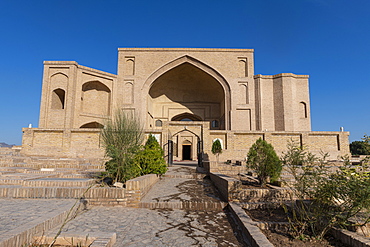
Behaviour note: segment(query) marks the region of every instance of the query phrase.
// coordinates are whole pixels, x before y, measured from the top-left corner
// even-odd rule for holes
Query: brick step
[[[200,201],[186,201],[170,202],[166,202],[162,201],[164,202],[140,202],[139,205],[140,208],[159,209],[172,209],[193,210],[214,210],[218,211],[221,210],[226,207],[227,203],[222,201],[218,202]]]
[[[263,210],[270,209],[275,209],[281,207],[281,202],[251,202],[247,203],[238,203],[238,205],[244,209],[249,210],[254,210],[259,209]],[[291,201],[287,201],[283,203],[288,203]]]
[[[187,175],[177,174],[179,175],[173,174],[166,174],[162,175],[162,177],[169,178],[177,178],[194,179],[203,179],[205,176],[205,174],[197,174]]]
[[[25,180],[22,185],[26,187],[87,187],[95,184],[96,183],[94,179],[78,178],[60,178],[55,177],[51,178],[44,178],[29,180]]]
[[[87,170],[93,170],[100,169],[98,170],[104,169],[104,166],[103,165],[91,164],[59,164],[51,163],[35,164],[15,163],[17,164],[13,164],[12,167],[23,167],[37,169],[46,168],[65,169]]]
[[[138,195],[132,192],[136,191],[128,191],[122,188],[106,187],[100,187],[95,185],[89,189],[89,187],[25,187],[18,185],[0,185],[0,198],[42,198],[46,199],[59,198],[68,199],[73,198],[77,199],[82,197],[89,200],[94,199],[98,200],[111,199],[115,200],[128,198],[132,199],[137,197]],[[134,200],[138,202],[139,198]]]

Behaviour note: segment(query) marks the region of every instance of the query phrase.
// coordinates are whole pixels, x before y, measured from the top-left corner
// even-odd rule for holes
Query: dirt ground
[[[301,246],[308,247],[351,247],[349,246],[337,241],[336,239],[330,236],[325,237],[325,239],[321,241],[304,241],[290,237],[287,233],[281,232],[275,232],[267,230],[262,230],[262,231],[273,245],[275,246],[294,247],[303,247]]]
[[[330,235],[326,236],[324,240],[320,241],[314,240],[306,240],[306,241],[298,239],[294,239],[287,231],[281,230],[277,231],[263,230],[262,231],[274,246],[301,247],[303,246],[308,247],[351,247],[341,243],[331,236]],[[288,222],[287,215],[281,207],[276,209],[256,210],[246,210],[246,212],[254,221],[269,222]]]

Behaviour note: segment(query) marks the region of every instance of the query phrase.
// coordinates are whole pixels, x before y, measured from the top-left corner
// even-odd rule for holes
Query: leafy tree
[[[124,182],[136,176],[141,173],[133,163],[133,160],[136,154],[139,150],[143,140],[143,132],[141,122],[134,116],[117,110],[112,119],[107,122],[101,132],[102,141],[105,148],[105,155],[111,159],[104,165],[109,176],[111,176],[115,181]]]
[[[149,135],[149,137],[145,145],[136,155],[133,162],[140,172],[140,175],[151,174],[164,174],[167,170],[167,165],[165,161],[163,156],[164,154],[163,150],[160,146],[156,139],[153,135]]]
[[[365,134],[363,138],[362,139],[361,137],[362,141],[354,141],[351,143],[350,144],[350,151],[352,155],[370,155],[370,137]]]
[[[303,239],[308,238],[322,239],[331,227],[354,225],[362,225],[370,221],[370,178],[369,173],[365,171],[368,166],[368,160],[364,160],[359,167],[355,167],[351,166],[348,157],[344,157],[345,165],[335,172],[330,173],[326,162],[327,154],[323,154],[320,159],[295,143],[291,141],[288,145],[288,151],[282,155],[282,161],[287,170],[293,176],[294,181],[289,183],[292,189],[294,202],[290,210],[289,219],[291,223],[291,234],[295,237]],[[362,222],[349,223],[349,219],[359,215],[360,211],[362,216]]]
[[[217,139],[213,142],[212,146],[212,150],[211,150],[214,155],[216,155],[217,163],[219,162],[219,154],[223,153],[222,152],[222,147],[221,143],[219,139]]]
[[[349,165],[343,167],[339,170],[329,176],[324,183],[319,184],[314,197],[317,210],[323,214],[318,215],[322,220],[316,225],[318,238],[323,238],[327,231],[333,226],[344,227],[356,225],[363,225],[370,221],[370,178],[368,172],[363,172],[362,168],[359,169],[353,168]],[[358,220],[358,222],[353,222],[353,220]],[[349,222],[350,217],[352,222]]]
[[[277,181],[280,176],[282,168],[281,162],[279,158],[274,150],[273,146],[260,138],[252,145],[249,151],[247,157],[247,166],[252,169],[256,171],[259,181],[262,186],[265,186],[267,182],[267,179],[269,176],[272,182]]]
[[[322,231],[318,230],[323,228],[321,220],[325,210],[318,206],[315,200],[309,201],[306,200],[314,198],[319,185],[326,181],[328,170],[325,164],[326,153],[321,160],[318,158],[303,147],[293,141],[289,141],[287,148],[287,152],[284,152],[281,158],[283,164],[286,170],[290,173],[293,178],[293,181],[286,181],[286,183],[292,190],[292,201],[294,202],[291,209],[289,220],[291,224],[291,234],[297,238],[304,239],[311,235],[320,235],[316,233]]]

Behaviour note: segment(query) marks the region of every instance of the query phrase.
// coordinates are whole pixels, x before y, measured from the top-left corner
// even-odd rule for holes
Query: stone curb
[[[2,238],[0,243],[0,247],[8,247],[21,246],[26,243],[29,243],[34,235],[42,233],[47,231],[63,223],[69,212],[71,208],[71,204],[64,207],[64,211],[56,215],[54,211],[50,213],[45,215],[40,219],[27,223],[12,230],[0,236]]]
[[[349,231],[344,229],[333,228],[330,230],[333,235],[343,243],[353,247],[369,247],[370,245],[370,239],[366,237],[359,235],[358,233]]]
[[[112,247],[116,242],[116,233],[110,232],[75,232],[71,233],[67,232],[62,232],[56,239],[55,245],[69,246],[73,242],[73,246],[81,244],[81,246],[100,247]],[[48,236],[43,236],[33,237],[38,240],[36,242],[49,244],[53,241],[56,232],[52,232],[52,234],[48,234]]]
[[[231,202],[228,206],[233,217],[236,221],[236,222],[239,226],[240,227],[243,234],[247,239],[249,243],[252,247],[274,247],[271,243],[267,238],[261,231],[257,225],[245,212],[241,207],[236,204]]]

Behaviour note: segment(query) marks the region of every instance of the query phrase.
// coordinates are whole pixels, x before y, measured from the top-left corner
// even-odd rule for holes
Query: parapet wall
[[[208,154],[209,160],[215,161],[216,157],[211,152],[212,141],[217,138],[221,140],[223,144],[223,151],[219,158],[220,161],[233,160],[245,160],[250,147],[254,144],[257,139],[261,138],[271,144],[274,148],[277,154],[281,156],[283,152],[286,152],[288,143],[292,140],[298,145],[303,146],[309,151],[315,155],[319,155],[322,153],[328,153],[331,160],[337,160],[339,156],[350,155],[349,146],[349,132],[310,131],[298,132],[285,132],[281,131],[277,132],[259,131],[248,132],[222,131],[209,131],[209,136],[205,136],[211,141],[204,147],[204,151]],[[205,139],[205,144],[208,142]]]
[[[318,155],[323,152],[329,154],[329,159],[334,160],[341,156],[349,155],[349,132],[335,132],[313,131],[296,132],[256,131],[237,131],[213,130],[203,129],[202,131],[204,152],[206,156],[206,160],[215,161],[216,157],[212,154],[211,149],[213,141],[217,138],[221,140],[223,147],[223,151],[219,158],[220,161],[233,160],[245,160],[249,149],[258,138],[261,138],[272,144],[275,150],[279,156],[286,151],[288,142],[292,140],[299,145],[304,146],[312,153]],[[104,154],[104,150],[101,142],[99,129],[54,129],[24,128],[21,154],[29,156],[65,157],[74,158],[103,158]],[[167,136],[164,131],[157,131],[156,135],[163,148],[167,143]],[[146,131],[146,135],[152,132]],[[196,147],[197,143],[191,143]]]
[[[21,154],[28,156],[60,157],[77,158],[103,158],[104,154],[104,150],[101,143],[100,136],[100,129],[52,129],[30,128],[23,128],[22,149]]]

